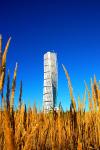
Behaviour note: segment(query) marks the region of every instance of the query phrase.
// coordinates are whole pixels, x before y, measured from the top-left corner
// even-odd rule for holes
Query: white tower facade
[[[57,95],[57,84],[58,80],[57,61],[57,54],[53,52],[46,52],[48,53],[44,54],[44,82],[43,97],[43,108],[44,112],[48,112],[49,111],[53,109],[51,108],[55,108]]]

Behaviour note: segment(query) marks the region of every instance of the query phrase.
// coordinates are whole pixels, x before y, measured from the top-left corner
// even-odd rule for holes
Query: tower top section
[[[47,59],[49,59],[55,57],[56,59],[57,55],[55,52],[53,52],[49,51],[45,53],[44,56],[44,60]]]

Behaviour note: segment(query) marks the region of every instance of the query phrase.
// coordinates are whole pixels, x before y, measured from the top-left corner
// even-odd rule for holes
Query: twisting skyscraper
[[[58,78],[57,63],[57,57],[56,53],[52,52],[46,52],[48,53],[44,54],[44,82],[43,97],[43,108],[44,112],[47,112],[51,110],[55,107],[57,95],[57,84]]]

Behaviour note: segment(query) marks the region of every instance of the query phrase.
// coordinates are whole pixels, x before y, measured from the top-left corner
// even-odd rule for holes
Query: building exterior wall
[[[48,53],[44,54],[44,82],[43,97],[43,108],[44,112],[48,112],[50,110],[55,107],[57,94],[57,57],[56,53],[52,52],[46,52]]]

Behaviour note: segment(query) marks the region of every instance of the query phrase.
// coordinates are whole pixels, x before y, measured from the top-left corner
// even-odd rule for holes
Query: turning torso
[[[44,82],[43,97],[43,110],[44,112],[48,112],[54,108],[55,108],[57,93],[57,83],[58,79],[57,64],[57,54],[53,52],[46,52],[48,53],[44,54]]]

